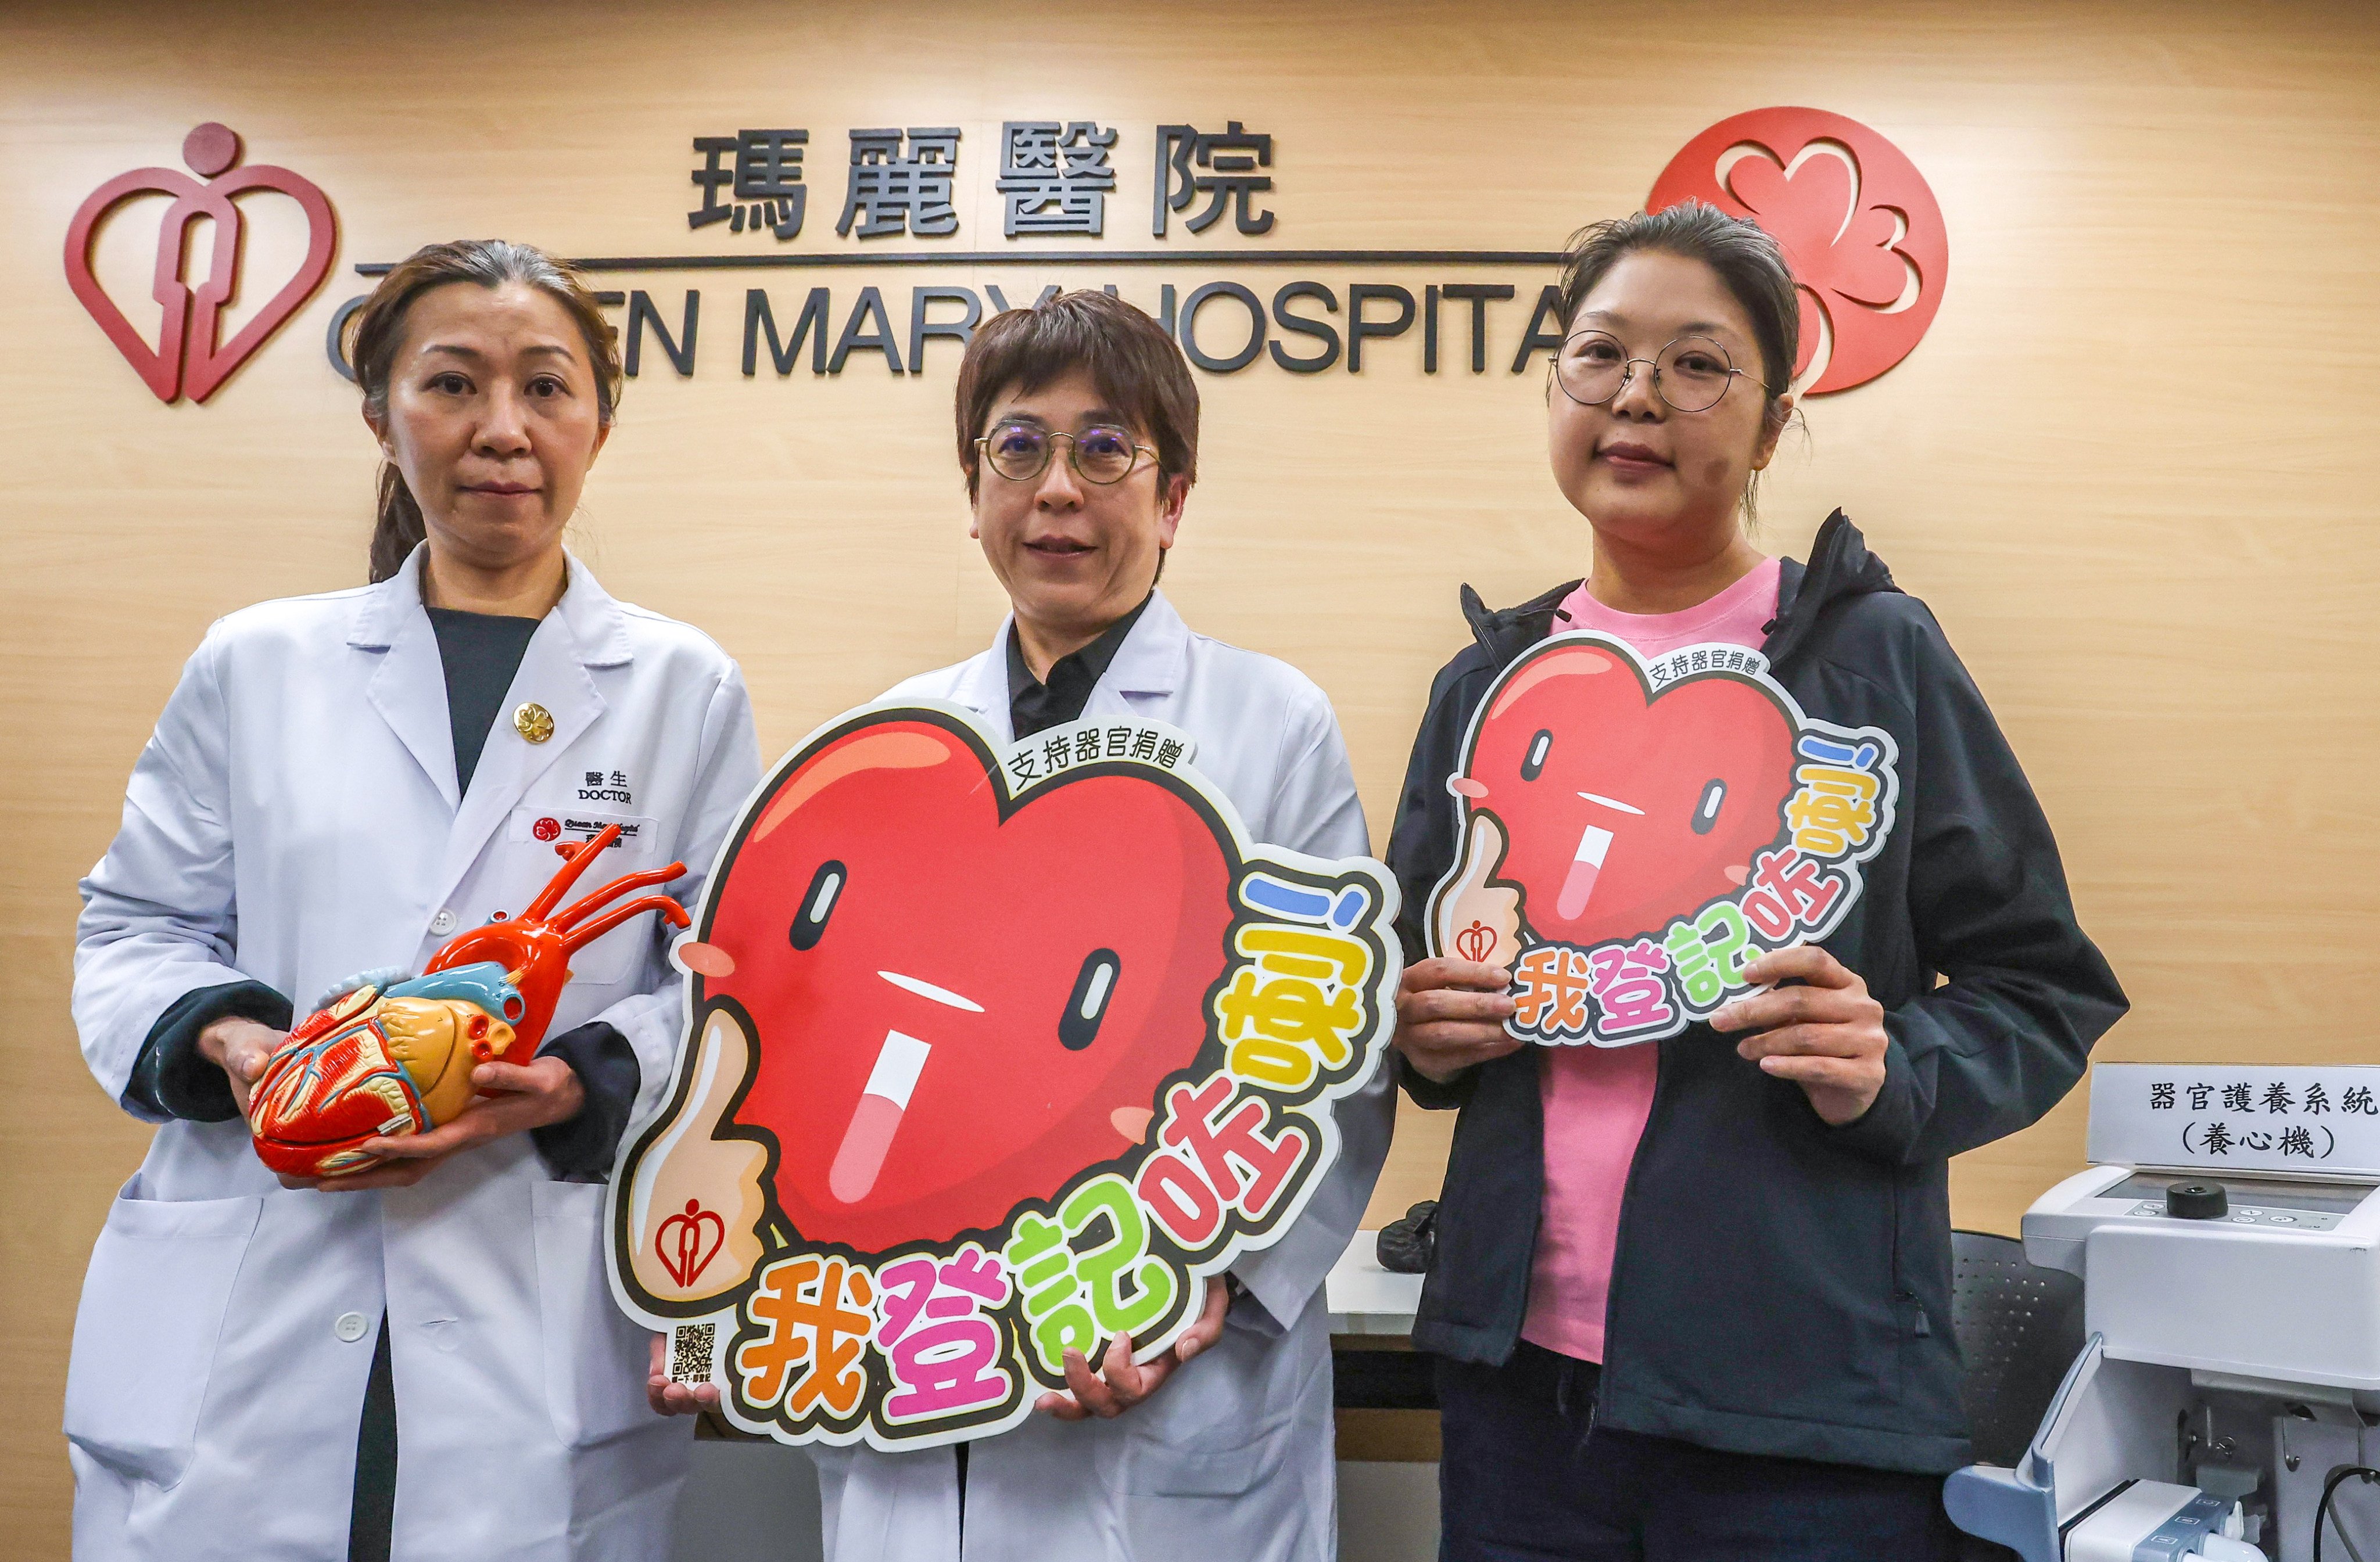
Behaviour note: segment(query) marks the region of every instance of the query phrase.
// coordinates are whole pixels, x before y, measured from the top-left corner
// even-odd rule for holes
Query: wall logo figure
[[[1809,395],[1845,390],[1877,378],[1905,358],[1932,323],[1947,281],[1948,244],[1943,217],[1929,186],[1905,154],[1875,130],[1841,115],[1805,107],[1772,107],[1733,115],[1691,139],[1658,176],[1645,204],[1653,212],[1695,198],[1756,223],[1779,240],[1802,287],[1802,331],[1795,377]]]
[[[160,400],[169,404],[184,394],[202,404],[320,288],[331,268],[338,232],[331,201],[317,186],[288,169],[263,164],[235,168],[242,151],[239,136],[224,125],[210,122],[195,127],[183,142],[182,156],[191,174],[163,167],[140,168],[105,182],[81,204],[70,224],[63,254],[71,290]],[[229,342],[220,342],[222,312],[237,294],[245,251],[244,217],[234,197],[249,190],[270,190],[294,198],[306,212],[310,235],[307,255],[294,274]],[[91,269],[91,248],[100,225],[122,202],[141,194],[164,194],[174,199],[160,225],[152,294],[164,311],[155,345],[145,340],[104,291]],[[189,224],[200,218],[212,218],[212,251],[201,283],[194,287],[181,277]]]

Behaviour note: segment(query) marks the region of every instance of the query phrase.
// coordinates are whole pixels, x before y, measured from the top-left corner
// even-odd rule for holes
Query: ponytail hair
[[[390,271],[348,323],[346,348],[368,412],[378,423],[387,416],[390,379],[412,303],[431,288],[465,281],[491,289],[516,283],[552,296],[572,317],[584,337],[594,374],[600,423],[610,427],[624,381],[614,331],[603,317],[594,294],[576,269],[531,246],[492,238],[426,245]],[[383,462],[377,477],[376,517],[369,551],[369,578],[374,585],[394,576],[427,533],[422,511],[395,463]]]

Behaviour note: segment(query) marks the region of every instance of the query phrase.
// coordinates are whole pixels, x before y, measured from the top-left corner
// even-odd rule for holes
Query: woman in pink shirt
[[[1589,575],[1497,613],[1463,592],[1474,639],[1438,677],[1417,739],[1389,855],[1404,890],[1407,956],[1396,1042],[1402,1083],[1422,1107],[1460,1109],[1415,1343],[1439,1355],[1443,1556],[1451,1559],[1925,1559],[1953,1556],[1940,1478],[1970,1459],[1949,1314],[1949,1156],[2031,1123],[2080,1078],[2090,1045],[2126,1008],[2114,976],[2075,922],[2051,831],[1987,708],[1925,605],[1905,595],[1840,512],[1821,527],[1808,564],[1764,556],[1747,535],[1753,485],[1790,420],[1802,310],[1778,246],[1755,225],[1693,203],[1583,230],[1561,279],[1568,336],[1548,383],[1549,450],[1555,479],[1592,531]],[[1809,718],[1890,734],[1900,787],[1851,908],[1822,939],[1767,955],[1741,972],[1748,989],[1679,1034],[1639,1046],[1525,1047],[1504,1029],[1516,1009],[1507,968],[1426,955],[1421,923],[1458,850],[1453,779],[1474,710],[1504,669],[1547,636],[1584,629],[1617,636],[1648,661],[1682,645],[1730,644],[1755,650]],[[1493,831],[1464,866],[1517,929],[1524,890],[1495,878],[1505,842]],[[1585,899],[1602,865],[1588,827],[1578,853]],[[1581,817],[1644,809],[1579,792]]]

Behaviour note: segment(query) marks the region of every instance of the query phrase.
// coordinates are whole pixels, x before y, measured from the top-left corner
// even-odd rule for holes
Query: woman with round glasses
[[[956,388],[956,450],[971,506],[970,529],[1013,607],[990,647],[965,661],[903,682],[884,697],[956,702],[1002,744],[1083,719],[1160,720],[1194,738],[1196,769],[1228,795],[1255,839],[1328,859],[1367,854],[1369,840],[1342,736],[1326,696],[1291,666],[1193,632],[1157,586],[1197,471],[1198,394],[1181,349],[1150,316],[1101,292],[1080,290],[997,316],[971,337]],[[1208,1281],[1201,1316],[1171,1350],[1139,1364],[1121,1338],[1097,1362],[1066,1352],[1067,1391],[1042,1394],[1032,1420],[1001,1435],[952,1449],[891,1454],[862,1447],[816,1448],[830,1562],[957,1562],[963,1555],[1052,1562],[1239,1558],[1324,1562],[1335,1553],[1332,1377],[1323,1279],[1353,1236],[1384,1158],[1393,1118],[1393,1089],[1385,1072],[1333,1108],[1342,1149],[1303,1211],[1274,1246],[1235,1261],[1227,1278]],[[676,1411],[716,1401],[716,1390],[666,1385],[655,1350],[656,1406]]]
[[[1587,575],[1502,612],[1463,592],[1473,640],[1437,678],[1414,750],[1389,857],[1404,891],[1399,1075],[1419,1105],[1460,1110],[1415,1340],[1439,1356],[1444,1556],[1451,1559],[1948,1558],[1940,1478],[1970,1459],[1951,1315],[1947,1158],[2032,1123],[2076,1083],[2092,1043],[2127,1007],[2110,970],[2076,923],[2051,831],[1990,712],[1925,605],[1903,594],[1840,511],[1820,529],[1807,564],[1764,556],[1747,534],[1754,484],[1791,418],[1802,310],[1778,246],[1755,226],[1695,202],[1582,230],[1560,281],[1567,333],[1547,392],[1555,481],[1587,523]],[[1507,1034],[1509,969],[1424,953],[1423,919],[1456,854],[1458,749],[1480,699],[1503,669],[1547,636],[1579,629],[1618,636],[1648,661],[1677,647],[1727,642],[1757,650],[1811,718],[1892,734],[1900,790],[1859,901],[1828,938],[1751,963],[1743,992],[1709,1018],[1654,1045],[1525,1047]],[[1581,854],[1608,852],[1689,828],[1580,792]],[[1495,878],[1503,842],[1492,832],[1449,892],[1486,910],[1511,948],[1522,891]]]

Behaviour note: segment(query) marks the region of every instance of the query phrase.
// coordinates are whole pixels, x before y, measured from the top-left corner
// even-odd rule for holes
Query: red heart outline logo
[[[1842,115],[1810,108],[1771,107],[1734,115],[1706,129],[1687,143],[1658,177],[1645,203],[1651,212],[1694,199],[1755,223],[1778,240],[1794,274],[1803,304],[1797,381],[1809,371],[1825,344],[1827,360],[1803,394],[1827,394],[1873,381],[1902,361],[1931,326],[1948,280],[1948,237],[1940,207],[1924,176],[1900,149],[1876,130]]]
[[[680,1288],[687,1287],[700,1276],[725,1243],[724,1221],[719,1214],[701,1209],[698,1201],[689,1198],[683,1212],[670,1216],[656,1230],[655,1251],[664,1269]],[[709,1247],[703,1245],[704,1233],[709,1232]]]
[[[201,179],[171,168],[137,169],[103,183],[78,208],[65,238],[64,264],[70,289],[155,395],[168,405],[184,394],[202,404],[319,289],[331,269],[337,238],[336,218],[328,198],[317,186],[288,169],[261,164],[230,171],[238,155],[239,139],[228,127],[211,123],[195,128],[184,143],[185,158]],[[233,196],[260,188],[296,199],[308,216],[309,251],[293,276],[229,342],[218,344],[222,313],[237,289],[245,243],[245,220]],[[153,345],[143,338],[95,278],[91,253],[101,224],[117,206],[140,194],[164,194],[175,198],[160,224],[152,295],[164,309],[158,342]],[[201,217],[214,219],[212,251],[206,282],[195,290],[181,280],[182,251],[188,224]]]

